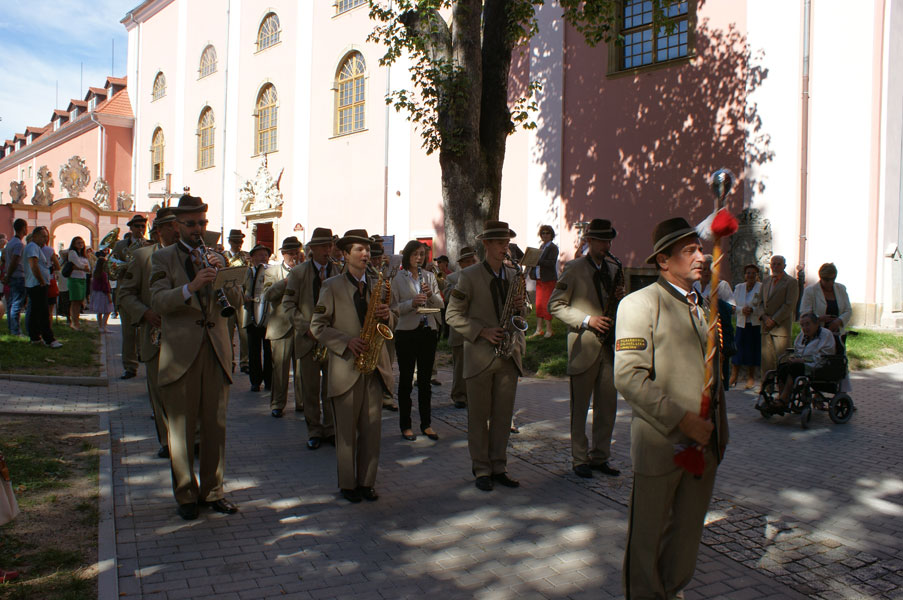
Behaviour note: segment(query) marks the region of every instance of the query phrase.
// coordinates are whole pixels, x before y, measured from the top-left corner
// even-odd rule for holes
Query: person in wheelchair
[[[823,364],[828,356],[835,354],[835,338],[832,332],[819,325],[819,319],[814,313],[808,312],[800,316],[801,333],[795,338],[793,351],[782,356],[777,367],[776,382],[779,387],[779,396],[775,403],[780,407],[785,407],[788,403],[795,378],[805,375],[811,376],[814,371]]]

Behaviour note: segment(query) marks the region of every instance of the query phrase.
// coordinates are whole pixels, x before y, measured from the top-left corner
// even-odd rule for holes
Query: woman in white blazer
[[[825,263],[818,270],[819,282],[805,288],[800,305],[800,314],[813,313],[818,316],[820,325],[826,328],[831,332],[844,338],[846,334],[845,327],[848,323],[852,315],[851,305],[845,288],[842,284],[836,283],[837,269],[833,263]]]
[[[426,246],[421,242],[412,239],[403,249],[401,268],[393,280],[391,306],[400,316],[394,332],[394,339],[399,370],[398,391],[399,420],[403,438],[412,441],[417,438],[412,429],[412,402],[411,398],[415,365],[417,372],[417,389],[421,433],[436,441],[438,436],[431,426],[431,374],[435,356],[440,326],[440,311],[444,306],[435,275],[422,267],[426,257]]]
[[[734,290],[734,299],[736,303],[736,331],[735,338],[736,352],[731,360],[734,366],[730,387],[734,387],[742,369],[747,368],[747,381],[745,389],[752,389],[755,385],[755,373],[761,362],[761,328],[753,313],[760,296],[761,284],[758,280],[759,274],[759,267],[754,264],[749,264],[744,267],[744,281],[736,286]]]

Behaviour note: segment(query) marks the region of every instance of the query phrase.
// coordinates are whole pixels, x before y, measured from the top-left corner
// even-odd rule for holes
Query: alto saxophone
[[[526,320],[520,314],[520,310],[516,308],[516,299],[525,297],[525,277],[522,269],[517,261],[506,253],[505,258],[510,261],[516,270],[515,279],[509,287],[504,307],[500,319],[499,325],[504,331],[502,340],[497,345],[495,349],[496,356],[510,358],[514,349],[517,333],[526,331],[529,326]]]
[[[387,277],[384,269],[380,269],[376,284],[373,288],[365,319],[359,336],[367,345],[367,350],[359,355],[355,360],[355,366],[362,374],[371,374],[376,368],[379,357],[384,341],[393,339],[394,335],[390,328],[376,318],[375,313],[377,306],[381,304],[387,304],[391,296],[391,287],[396,268]]]

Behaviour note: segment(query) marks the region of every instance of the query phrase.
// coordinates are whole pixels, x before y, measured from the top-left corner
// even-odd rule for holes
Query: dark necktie
[[[327,278],[328,272],[328,266],[324,266],[320,267],[318,277],[315,278],[313,282],[313,293],[314,303],[318,302],[320,291],[322,286],[322,282]]]
[[[691,312],[695,318],[699,318],[700,314],[698,305],[698,301],[696,292],[692,291],[686,295],[687,300],[690,305]]]
[[[366,316],[368,306],[366,298],[367,286],[364,281],[356,280],[349,272],[348,275],[349,280],[355,285],[356,289],[353,297],[355,306],[361,325],[363,326]]]

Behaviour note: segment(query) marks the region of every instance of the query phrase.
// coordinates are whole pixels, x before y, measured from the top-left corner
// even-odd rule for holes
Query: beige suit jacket
[[[797,281],[785,273],[777,283],[772,276],[766,277],[762,284],[758,307],[756,313],[759,317],[768,316],[778,324],[768,333],[775,335],[791,336],[792,332],[792,327],[799,291]]]
[[[269,303],[269,308],[266,325],[266,339],[275,340],[283,338],[291,334],[293,325],[292,316],[283,303],[287,280],[286,280],[289,270],[285,268],[284,262],[266,269],[264,287],[264,297]]]
[[[568,325],[568,375],[577,375],[583,373],[599,361],[603,346],[594,330],[584,328],[583,323],[587,316],[603,316],[609,301],[608,295],[603,286],[600,286],[603,305],[600,301],[594,280],[595,267],[587,257],[569,263],[559,280],[550,298],[548,307],[551,314]],[[618,268],[606,260],[603,267],[607,268],[613,282]]]
[[[449,303],[460,276],[461,270],[457,270],[447,275],[443,293],[446,305]],[[448,342],[451,347],[463,346],[464,342],[463,336],[453,327],[449,326]]]
[[[310,329],[319,342],[328,348],[328,371],[327,396],[332,397],[342,395],[352,388],[363,374],[355,368],[353,354],[347,347],[350,340],[359,336],[362,326],[354,302],[354,294],[357,289],[355,284],[350,281],[346,275],[342,274],[331,278],[323,282],[318,303],[315,307]],[[387,348],[383,343],[377,364],[377,370],[387,389],[392,390],[394,386],[394,378],[391,362]],[[376,280],[367,274],[368,287],[367,296],[368,304],[371,291]],[[397,313],[390,310],[389,327],[393,330],[397,320]]]
[[[449,326],[457,330],[464,338],[464,378],[470,378],[478,375],[490,366],[497,359],[494,345],[479,335],[484,328],[499,327],[499,319],[496,314],[490,287],[493,276],[482,263],[477,263],[461,271],[446,312],[446,320]],[[521,376],[523,375],[522,358],[526,348],[524,333],[517,331],[512,357]],[[505,266],[507,280],[513,284],[516,272],[513,268]]]
[[[130,324],[140,328],[140,356],[143,362],[150,362],[157,354],[160,348],[151,343],[151,327],[143,318],[144,313],[151,308],[151,299],[150,278],[152,265],[151,260],[153,253],[162,248],[156,244],[152,246],[146,246],[134,251],[132,259],[118,284],[119,291],[117,301],[121,311],[126,315]]]
[[[413,297],[421,292],[419,280],[414,278],[406,271],[400,269],[393,280],[391,306],[400,313],[399,320],[396,326],[397,330],[412,330],[417,328],[423,315],[419,314],[413,306]],[[437,281],[434,274],[426,270],[422,270],[420,275],[433,294],[427,299],[427,307],[440,309],[444,307],[444,302],[440,294]],[[435,331],[439,329],[440,319],[440,313],[426,315],[428,326]]]
[[[286,279],[286,286],[282,302],[285,309],[292,319],[294,330],[296,356],[301,357],[313,350],[316,345],[316,339],[308,335],[314,314],[314,281],[319,278],[319,273],[313,260],[309,260],[291,269]],[[327,267],[327,279],[338,274],[338,268],[330,263]]]
[[[633,409],[631,425],[631,455],[634,472],[651,476],[663,475],[679,468],[673,461],[675,444],[690,444],[691,440],[679,430],[678,425],[686,412],[699,414],[705,379],[704,351],[706,326],[703,318],[694,317],[686,299],[660,276],[657,282],[630,294],[621,300],[617,313],[614,372],[616,387]],[[727,427],[725,411],[721,409],[719,429],[723,443],[727,442]]]
[[[159,385],[163,386],[175,382],[184,375],[195,360],[205,338],[209,338],[222,368],[227,382],[231,384],[232,350],[227,318],[221,316],[219,306],[210,286],[184,300],[182,287],[190,282],[185,262],[188,255],[180,249],[181,241],[151,254],[152,268],[150,278],[151,308],[162,317],[162,331],[159,364]],[[234,306],[238,300],[236,296],[230,299]]]

